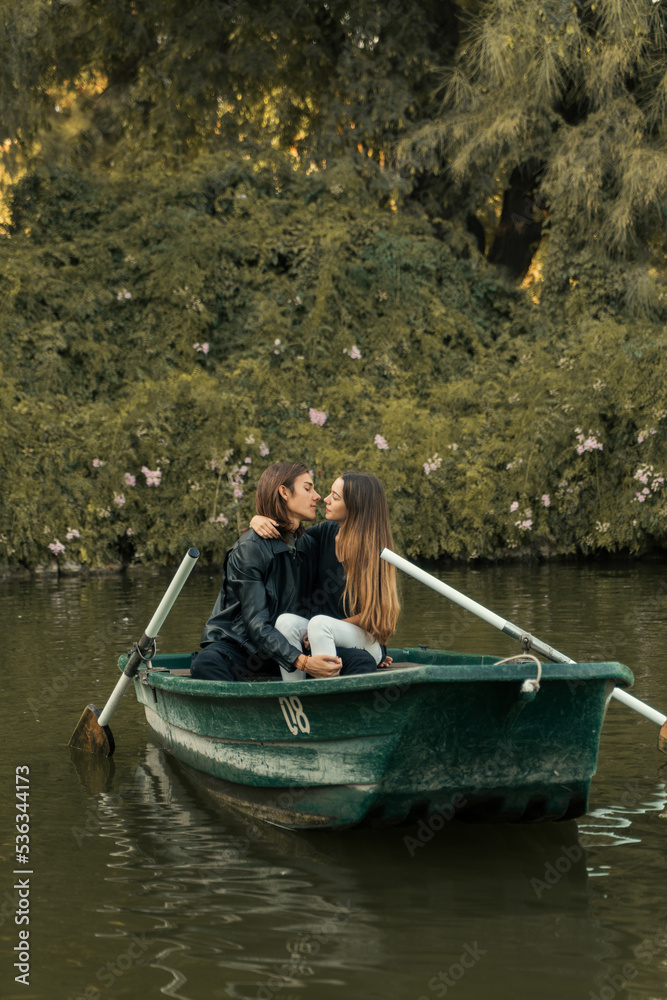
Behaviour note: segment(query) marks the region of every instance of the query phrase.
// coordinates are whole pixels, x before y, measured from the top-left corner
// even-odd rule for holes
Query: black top
[[[252,654],[260,650],[281,665],[290,669],[302,650],[292,646],[285,637],[273,627],[276,619],[282,612],[294,612],[298,606],[299,590],[298,557],[293,546],[289,546],[281,539],[263,539],[250,528],[237,541],[225,557],[221,589],[210,617],[202,634],[201,645],[205,646],[213,641],[225,639],[233,641]]]
[[[336,557],[335,542],[339,527],[338,522],[324,521],[308,529],[296,542],[296,548],[301,557],[301,613],[308,619],[320,613],[339,620],[352,617],[347,602],[343,603],[343,597],[346,581],[346,575],[342,564]]]

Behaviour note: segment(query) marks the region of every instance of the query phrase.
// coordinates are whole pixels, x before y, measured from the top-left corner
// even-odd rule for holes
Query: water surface
[[[130,688],[112,723],[117,749],[114,758],[102,761],[68,750],[67,741],[86,703],[104,704],[117,679],[115,660],[142,634],[170,578],[161,574],[99,578],[0,583],[0,609],[5,649],[1,690],[0,793],[1,819],[0,996],[55,1000],[167,996],[193,1000],[233,997],[289,1000],[369,997],[402,1000],[454,996],[456,1000],[621,997],[667,1000],[667,906],[664,891],[667,802],[664,757],[656,749],[658,727],[613,700],[604,727],[588,815],[575,823],[484,828],[452,823],[417,850],[407,839],[413,828],[301,833],[284,832],[212,804],[153,741]],[[636,696],[667,712],[667,575],[658,562],[460,568],[437,574],[479,602],[578,660],[616,659],[634,670]],[[395,643],[510,655],[519,651],[516,643],[411,580],[403,580],[403,612]],[[16,878],[15,770],[19,766],[30,768],[30,987],[14,982],[19,927],[14,923]],[[160,634],[160,652],[193,651],[218,591],[218,576],[198,571],[188,583]]]

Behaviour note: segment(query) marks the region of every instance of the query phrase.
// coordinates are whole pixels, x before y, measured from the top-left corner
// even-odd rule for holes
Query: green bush
[[[95,568],[120,561],[170,562],[195,543],[207,562],[218,562],[251,517],[257,476],[271,461],[288,458],[306,461],[323,496],[346,467],[378,473],[388,490],[397,548],[411,557],[495,558],[505,554],[640,551],[666,544],[665,335],[662,325],[607,310],[597,286],[589,303],[584,289],[549,290],[542,304],[497,279],[458,227],[440,222],[437,238],[426,220],[414,212],[381,209],[351,165],[304,177],[282,161],[264,164],[231,157],[200,159],[183,174],[102,179],[69,171],[43,171],[25,177],[13,191],[11,229],[0,243],[1,336],[0,553],[10,565],[36,566],[53,556]]]

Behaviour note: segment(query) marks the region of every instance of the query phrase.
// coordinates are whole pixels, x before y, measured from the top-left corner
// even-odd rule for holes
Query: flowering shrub
[[[149,487],[157,487],[160,485],[162,473],[160,469],[151,470],[145,466],[142,466],[141,471],[144,475],[146,480],[146,485]]]
[[[432,457],[428,458],[423,464],[424,473],[427,475],[439,469],[442,464],[442,459],[436,451]]]
[[[579,427],[575,429],[576,439],[579,443],[576,448],[577,454],[582,455],[584,452],[598,450],[603,451],[603,444],[598,440],[599,432],[593,433],[590,430],[586,438]]]
[[[310,422],[318,426],[323,426],[327,419],[328,414],[325,412],[311,408],[308,410]]]
[[[91,187],[89,212],[109,206],[98,254],[88,254],[90,233],[71,222],[71,195],[62,176],[44,182],[33,215],[0,249],[0,278],[5,336],[0,342],[3,388],[0,398],[0,561],[32,567],[56,556],[94,567],[138,561],[176,561],[191,543],[201,549],[203,562],[219,562],[252,516],[257,479],[272,461],[303,460],[323,495],[340,472],[358,467],[378,474],[387,488],[397,549],[410,557],[500,558],[509,553],[524,555],[647,549],[667,543],[667,509],[663,471],[667,466],[667,381],[662,376],[663,324],[623,317],[567,293],[543,306],[497,279],[454,226],[436,239],[421,220],[397,211],[391,222],[351,177],[345,179],[346,197],[357,198],[355,212],[343,217],[333,195],[305,198],[318,181],[286,169],[278,197],[274,172],[241,160],[232,169],[211,160],[183,176],[121,187],[107,180]],[[206,210],[209,189],[214,190],[225,224]],[[254,195],[238,205],[239,176]],[[58,247],[57,267],[43,246]],[[58,211],[70,222],[65,240]]]

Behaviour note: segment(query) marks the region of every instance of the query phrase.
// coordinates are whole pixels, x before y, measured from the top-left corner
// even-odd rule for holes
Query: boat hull
[[[495,664],[495,657],[415,650],[389,650],[405,666],[376,674],[316,681],[232,683],[194,680],[171,672],[187,665],[186,657],[155,657],[155,669],[140,671],[134,684],[154,739],[190,770],[193,776],[219,800],[245,809],[257,818],[292,829],[424,821],[434,830],[450,819],[525,822],[572,819],[586,812],[591,779],[596,769],[600,730],[613,685],[632,683],[632,675],[622,664],[544,664],[540,691],[534,696],[521,693],[521,682],[535,671],[529,664]]]

